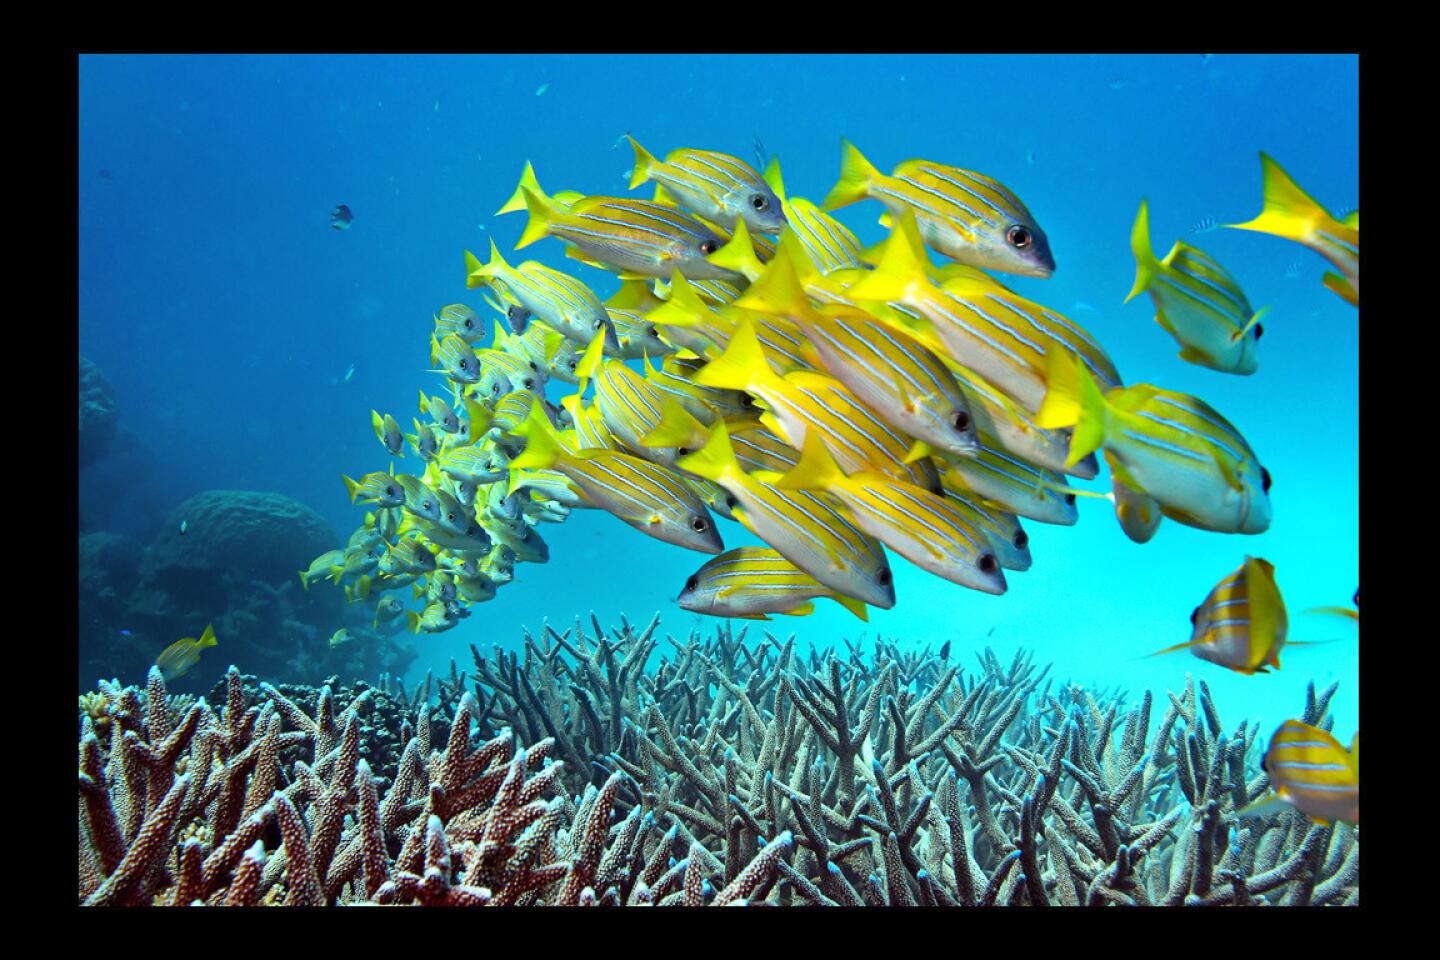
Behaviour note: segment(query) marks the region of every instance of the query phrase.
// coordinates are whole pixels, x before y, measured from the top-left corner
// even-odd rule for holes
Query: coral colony
[[[1203,679],[1161,698],[1061,684],[1022,652],[1005,665],[987,648],[974,667],[951,662],[948,651],[905,652],[889,641],[802,652],[793,641],[729,630],[660,640],[657,623],[606,630],[592,621],[524,637],[521,653],[472,651],[475,668],[404,691],[395,684],[277,688],[231,670],[209,698],[172,697],[155,668],[143,689],[105,682],[81,699],[79,750],[79,902],[88,905],[422,904],[427,905],[1325,905],[1358,903],[1358,827],[1313,823],[1292,807],[1250,818],[1235,815],[1269,789],[1256,725],[1224,726]],[[1310,687],[1302,719],[1325,730],[1334,689]]]

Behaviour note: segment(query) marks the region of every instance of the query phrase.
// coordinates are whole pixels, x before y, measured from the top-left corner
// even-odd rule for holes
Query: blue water
[[[1158,254],[1202,219],[1239,223],[1259,212],[1261,148],[1331,210],[1358,205],[1358,61],[1353,56],[777,57],[83,57],[79,66],[80,348],[112,382],[126,428],[140,436],[157,461],[149,482],[163,509],[202,489],[237,488],[281,492],[320,511],[341,540],[361,521],[338,476],[386,468],[368,421],[371,408],[393,412],[408,427],[418,388],[440,389],[427,364],[432,311],[458,300],[490,313],[464,286],[462,251],[484,254],[491,236],[510,251],[525,217],[494,217],[528,158],[546,188],[624,195],[632,156],[618,138],[628,130],[657,156],[684,145],[750,156],[754,136],[782,161],[788,194],[820,200],[838,175],[840,137],[850,137],[882,170],[915,156],[984,171],[1022,197],[1047,233],[1059,268],[1052,279],[1003,278],[1019,292],[1080,322],[1105,345],[1127,383],[1150,382],[1203,397],[1240,427],[1274,478],[1272,529],[1257,538],[1205,533],[1168,522],[1146,546],[1125,539],[1104,501],[1083,502],[1077,527],[1026,523],[1035,564],[997,598],[950,585],[893,557],[898,605],[862,624],[833,604],[767,626],[817,643],[878,633],[920,646],[951,640],[963,662],[981,645],[1031,648],[1062,677],[1097,686],[1180,690],[1187,670],[1208,681],[1228,727],[1249,717],[1269,728],[1301,710],[1306,682],[1343,684],[1332,706],[1344,741],[1358,722],[1357,633],[1301,610],[1348,602],[1358,582],[1358,313],[1319,284],[1327,265],[1309,250],[1266,235],[1220,229],[1191,239],[1229,267],[1256,306],[1271,305],[1256,376],[1231,377],[1181,362],[1144,296],[1122,306],[1134,276],[1127,236],[1141,195],[1148,197]],[[672,600],[703,557],[644,537],[598,511],[576,511],[564,525],[543,525],[552,562],[518,566],[515,580],[452,632],[422,638],[412,677],[469,655],[465,644],[514,644],[521,628],[595,611],[603,623],[662,612],[663,629],[679,635],[717,622],[681,611]],[[1188,613],[1249,553],[1271,560],[1291,614],[1291,640],[1337,640],[1285,651],[1279,673],[1245,678],[1182,653],[1136,659],[1189,637]],[[565,258],[558,241],[542,241],[523,253],[580,276],[605,298],[615,279]],[[867,244],[884,238],[870,201],[838,212]],[[329,211],[340,202],[355,211],[348,233],[329,229]],[[109,520],[150,534],[155,517],[133,512]],[[754,542],[738,525],[722,521],[727,547]],[[199,668],[216,677],[225,666],[223,641]]]

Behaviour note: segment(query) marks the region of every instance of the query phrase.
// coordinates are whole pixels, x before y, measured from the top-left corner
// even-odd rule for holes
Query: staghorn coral
[[[426,679],[409,695],[383,676],[377,688],[250,686],[232,667],[215,709],[198,699],[181,715],[153,670],[144,691],[103,684],[109,735],[99,737],[92,708],[80,716],[80,900],[90,904],[770,905],[1321,905],[1359,902],[1358,828],[1315,825],[1294,811],[1238,820],[1235,813],[1267,790],[1254,726],[1225,731],[1206,683],[1188,678],[1152,730],[1153,699],[1056,683],[1023,652],[1007,664],[985,649],[974,672],[927,652],[902,652],[891,642],[799,653],[793,637],[746,644],[744,631],[659,639],[657,621],[605,631],[591,621],[523,637],[520,652],[473,653],[475,672]],[[1334,689],[1312,690],[1303,718],[1324,727]]]

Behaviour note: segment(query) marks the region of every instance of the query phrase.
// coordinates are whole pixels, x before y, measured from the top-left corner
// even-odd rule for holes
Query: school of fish
[[[514,564],[548,560],[541,524],[563,521],[573,509],[603,510],[642,534],[710,556],[680,587],[679,606],[703,614],[754,619],[810,613],[816,599],[832,599],[864,621],[868,605],[888,609],[898,602],[888,552],[962,587],[998,596],[1032,562],[1023,522],[1076,524],[1078,496],[1103,496],[1070,485],[1097,476],[1099,455],[1110,469],[1109,499],[1125,536],[1146,543],[1164,519],[1217,533],[1262,534],[1271,525],[1271,476],[1236,425],[1201,399],[1147,383],[1126,384],[1102,345],[1076,321],[1010,290],[994,274],[1048,278],[1057,267],[1040,221],[1006,185],[986,174],[927,160],[906,160],[886,175],[846,141],[838,181],[820,203],[787,195],[776,160],[762,171],[727,153],[684,148],[659,159],[629,137],[635,156],[631,189],[654,185],[649,199],[544,191],[530,163],[498,214],[527,214],[518,248],[558,240],[568,258],[619,276],[619,290],[605,301],[580,278],[532,260],[512,264],[492,240],[486,261],[466,251],[466,283],[496,314],[489,323],[461,302],[435,313],[429,360],[442,385],[421,395],[411,434],[396,416],[372,411],[374,434],[392,460],[388,468],[343,481],[352,501],[370,508],[344,548],[320,556],[300,576],[303,585],[328,578],[374,611],[374,622],[435,634],[452,628],[512,579]],[[1232,275],[1207,253],[1183,239],[1161,260],[1151,250],[1148,205],[1142,200],[1131,239],[1138,270],[1131,298],[1147,292],[1184,361],[1234,375],[1255,374],[1263,326]],[[1250,557],[1196,608],[1191,640],[1174,648],[1248,675],[1278,667],[1288,621],[1270,563]],[[1263,153],[1263,212],[1237,228],[1269,233],[1312,247],[1334,266],[1324,285],[1358,307],[1358,210],[1337,221]],[[1350,794],[1300,780],[1277,795],[1314,815],[1359,817]],[[879,201],[890,237],[869,250],[830,212],[866,200]],[[737,521],[767,545],[726,550],[719,519]],[[1327,775],[1359,770],[1342,757],[1323,766]],[[552,381],[568,385],[558,403],[546,397]]]

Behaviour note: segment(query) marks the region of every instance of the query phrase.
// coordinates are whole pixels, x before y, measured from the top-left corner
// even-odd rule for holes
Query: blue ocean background
[[[105,371],[130,429],[154,455],[142,498],[109,506],[108,525],[143,538],[185,496],[215,488],[277,491],[319,510],[342,541],[363,517],[339,479],[388,466],[370,428],[370,409],[394,413],[407,428],[421,387],[437,393],[442,380],[426,371],[433,312],[457,300],[493,316],[464,281],[463,250],[484,255],[492,236],[509,255],[525,217],[494,215],[529,159],[546,189],[625,195],[633,155],[620,138],[628,131],[657,156],[687,145],[750,157],[755,137],[782,162],[788,194],[820,201],[838,176],[841,136],[853,140],[880,169],[920,156],[997,177],[1024,200],[1048,234],[1058,267],[1050,280],[1003,277],[1009,286],[1082,324],[1104,344],[1128,383],[1150,382],[1205,398],[1243,431],[1274,478],[1272,529],[1257,538],[1207,533],[1168,522],[1146,546],[1125,539],[1104,501],[1081,501],[1081,523],[1069,528],[1026,522],[1035,564],[997,598],[944,582],[892,555],[898,604],[863,623],[826,601],[810,616],[752,625],[820,644],[881,634],[914,649],[949,642],[962,664],[987,643],[1005,657],[1023,645],[1061,677],[1096,688],[1180,690],[1188,671],[1208,682],[1227,727],[1256,718],[1266,731],[1302,709],[1306,683],[1342,683],[1331,708],[1342,741],[1358,724],[1358,637],[1346,624],[1302,613],[1307,607],[1348,604],[1358,582],[1358,313],[1320,285],[1327,265],[1311,251],[1270,236],[1223,229],[1189,238],[1229,267],[1256,306],[1270,305],[1257,375],[1232,377],[1181,362],[1145,297],[1121,305],[1135,274],[1127,237],[1141,196],[1148,197],[1157,254],[1202,221],[1244,222],[1260,210],[1260,149],[1331,210],[1358,206],[1358,59],[1352,56],[764,56],[82,57],[79,63],[79,350]],[[662,614],[662,631],[679,636],[720,623],[682,611],[672,600],[705,557],[646,538],[599,511],[576,511],[564,525],[543,525],[551,562],[517,566],[515,580],[452,632],[422,637],[408,680],[470,661],[467,644],[517,646],[522,626],[567,625],[591,611],[605,624]],[[1189,638],[1189,613],[1248,553],[1271,560],[1290,612],[1292,641],[1334,641],[1284,651],[1280,672],[1246,678],[1181,653],[1148,659],[1144,655]],[[605,298],[615,278],[565,258],[559,241],[542,241],[522,253],[579,276]],[[868,244],[885,236],[870,201],[837,213]],[[208,686],[227,665],[224,637],[195,669]],[[329,229],[329,210],[343,202],[355,212],[349,232]],[[757,542],[736,524],[722,522],[727,547]]]

